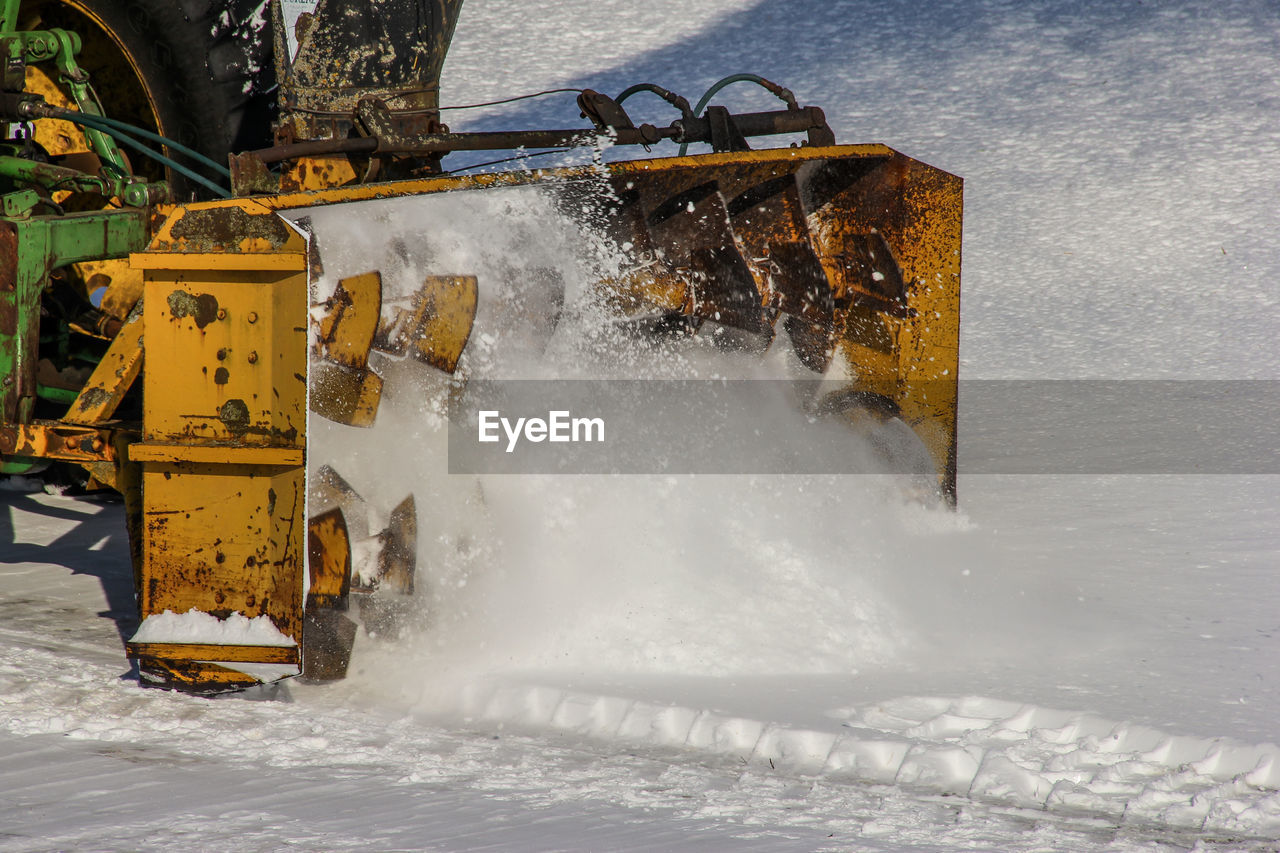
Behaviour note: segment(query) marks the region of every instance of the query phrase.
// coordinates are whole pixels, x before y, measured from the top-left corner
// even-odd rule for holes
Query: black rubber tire
[[[23,5],[24,26],[59,27],[79,33],[85,43],[80,58],[107,115],[157,131],[223,164],[230,152],[269,145],[272,116],[269,92],[275,87],[269,22],[253,18],[261,3],[250,0],[43,0]],[[169,174],[178,200],[210,195],[178,176]],[[139,155],[129,153],[137,170],[149,174]],[[149,175],[159,176],[153,166]]]

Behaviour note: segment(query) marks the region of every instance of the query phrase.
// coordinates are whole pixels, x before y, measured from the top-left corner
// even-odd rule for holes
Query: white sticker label
[[[291,62],[295,59],[299,45],[296,32],[296,25],[300,16],[305,13],[314,13],[320,0],[282,0],[281,7],[288,53]]]

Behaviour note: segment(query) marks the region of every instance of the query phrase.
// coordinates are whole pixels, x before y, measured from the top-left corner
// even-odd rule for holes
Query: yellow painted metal
[[[551,169],[438,177],[382,183],[363,184],[259,197],[256,201],[272,210],[287,210],[314,206],[376,199],[393,198],[457,190],[565,181],[601,174],[595,165]],[[745,163],[765,165],[791,163],[798,167],[806,163],[833,157],[860,158],[888,158],[899,154],[882,143],[825,147],[789,148],[628,161],[605,164],[605,169],[614,174],[670,172],[695,167],[713,167]]]
[[[209,203],[176,208],[146,252],[131,256],[132,263],[144,272],[145,372],[143,442],[129,446],[130,458],[142,464],[142,558],[139,593],[140,617],[196,609],[224,619],[235,611],[249,618],[266,614],[281,632],[301,643],[304,580],[307,306],[306,242],[275,215],[246,199],[229,204]],[[138,657],[146,677],[196,690],[240,686],[248,676],[170,652],[163,658],[152,651]],[[263,647],[260,653],[234,660],[275,663],[279,648]],[[204,661],[232,660],[210,656]]]
[[[354,183],[358,177],[348,158],[344,156],[329,156],[325,157],[303,157],[289,162],[280,177],[280,186],[282,191],[287,193],[326,189]]]
[[[233,254],[221,255],[217,268],[220,272],[247,271],[269,271],[278,272],[306,270],[305,258],[286,253],[264,254]],[[131,254],[130,261],[135,269],[204,270],[209,268],[210,256],[217,253],[197,253],[187,254],[145,252]]]
[[[374,424],[382,392],[383,383],[381,377],[373,370],[347,368],[329,361],[318,360],[312,365],[311,380],[312,391],[310,405],[312,411],[331,421],[355,427],[370,427]]]
[[[306,459],[304,449],[297,447],[264,447],[229,444],[202,444],[137,442],[130,445],[128,455],[130,461],[143,462],[183,462],[251,465],[275,467],[290,467],[302,465]]]
[[[198,462],[148,462],[143,462],[143,524],[144,548],[139,606],[142,618],[169,610],[179,614],[195,609],[224,619],[236,611],[250,618],[266,614],[284,635],[301,642],[304,499],[303,469],[294,467]]]
[[[34,138],[52,157],[90,151],[86,137],[79,127],[70,122],[57,119],[41,119],[33,123]],[[25,91],[42,96],[51,105],[65,109],[75,109],[75,105],[50,74],[53,69],[52,64],[37,64],[26,65],[24,85]]]
[[[150,443],[184,441],[261,446],[301,447],[305,428],[306,273],[289,271],[269,262],[271,268],[256,270],[219,268],[222,255],[204,254],[204,269],[148,269],[144,313],[147,365],[143,380],[146,403],[145,438]],[[148,255],[145,263],[155,264],[157,255]],[[178,267],[186,267],[192,259],[188,255]]]
[[[125,323],[70,408],[64,420],[71,423],[89,424],[101,422],[111,416],[141,371],[143,359],[142,340],[143,324],[140,312]]]
[[[186,205],[171,210],[147,251],[132,256],[131,265],[145,276],[146,373],[144,439],[128,449],[143,471],[141,615],[195,609],[222,617],[237,611],[247,616],[267,615],[284,634],[302,642],[306,548],[318,551],[312,581],[327,598],[340,597],[350,554],[337,523],[309,527],[304,514],[307,386],[308,243],[275,212],[327,204],[534,183],[600,179],[596,169],[561,169],[547,172],[438,178]],[[787,327],[799,349],[807,333],[821,368],[844,373],[846,387],[879,395],[894,404],[932,452],[945,490],[954,487],[961,215],[961,181],[882,146],[844,146],[819,149],[788,149],[609,164],[606,178],[620,185],[633,178],[652,203],[713,181],[729,206],[719,201],[766,311],[781,311],[801,329]],[[412,304],[378,327],[381,297],[379,276],[373,273],[344,280],[321,320],[311,379],[312,409],[346,423],[371,423],[382,384],[367,362],[370,345],[452,370],[467,340],[475,315],[476,279],[466,276],[430,276]],[[278,662],[278,647],[218,658],[162,645],[129,648],[152,677],[191,688],[241,686],[251,677],[216,662]],[[699,297],[679,268],[626,269],[617,280],[600,283],[616,297],[695,314]],[[829,282],[835,307],[809,318],[776,272],[786,253],[816,259],[818,279]],[[894,271],[887,284],[875,263]],[[771,187],[755,201],[753,187]],[[749,228],[753,217],[771,230]]]
[[[122,321],[126,319],[142,295],[142,270],[131,267],[126,258],[91,261],[70,266],[75,281],[79,282],[87,299],[91,299],[99,290],[103,291],[99,305],[103,311]]]
[[[215,644],[173,643],[131,643],[127,643],[127,651],[131,656],[143,658],[161,658],[176,661],[243,663],[300,664],[300,652],[298,646],[266,646]]]
[[[884,311],[873,300],[853,298],[838,349],[848,363],[855,387],[886,396],[899,406],[904,420],[916,430],[933,456],[945,488],[954,499],[959,345],[962,204],[962,179],[898,154],[846,191],[851,196],[837,209],[813,216],[809,226],[821,258],[838,259],[845,254],[843,249],[857,234],[878,233],[885,239],[899,267],[905,288],[905,312]]]
[[[272,211],[276,208],[263,204],[264,199],[235,199],[180,206],[171,209],[157,230],[147,253],[177,253],[181,255],[212,254],[252,255],[260,256],[257,262],[241,260],[244,265],[261,264],[263,269],[305,269],[305,253],[300,262],[296,254],[297,248],[304,243],[298,233]],[[237,259],[227,258],[216,269],[230,269]],[[183,263],[185,259],[178,257],[170,263]],[[194,259],[186,258],[185,263],[195,263]],[[143,269],[148,266],[144,254]]]
[[[687,309],[687,284],[683,279],[670,273],[655,263],[650,263],[616,277],[611,277],[598,282],[601,294],[613,308],[623,315],[642,313],[648,310],[657,309],[672,311],[683,311]]]
[[[182,649],[169,644],[149,644],[148,654],[138,654],[139,647],[128,643],[125,650],[138,662],[140,670],[148,682],[195,693],[208,694],[241,690],[263,683],[255,676],[235,668],[236,662],[229,662],[228,666],[220,665],[216,660],[191,660],[174,656],[182,653]],[[264,664],[275,664],[274,652],[261,652],[263,656],[270,659],[263,661],[242,661],[238,663],[260,666]],[[281,666],[299,670],[300,664],[290,663]]]

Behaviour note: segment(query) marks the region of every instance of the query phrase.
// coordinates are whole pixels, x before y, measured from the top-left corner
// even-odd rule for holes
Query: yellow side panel
[[[144,463],[144,536],[146,540],[140,606],[142,617],[165,612],[184,613],[193,608],[224,619],[235,611],[249,617],[267,614],[281,632],[301,642],[302,591],[304,512],[304,469],[198,463]]]
[[[144,301],[147,366],[144,376],[146,405],[145,437],[149,441],[189,440],[252,445],[301,446],[305,429],[306,343],[307,294],[303,273],[269,270],[220,270],[218,255],[203,255],[204,269],[148,270]]]
[[[130,447],[131,458],[142,465],[144,547],[139,583],[141,617],[194,609],[224,619],[235,611],[249,618],[267,615],[280,632],[301,644],[305,567],[305,471],[308,290],[305,245],[272,215],[245,204],[214,203],[175,209],[148,253],[132,256],[133,267],[144,270],[144,440]],[[179,645],[156,643],[137,653],[145,675],[191,689],[218,689],[253,682],[253,677],[216,666],[216,656],[206,662],[187,660]],[[278,652],[265,646],[263,653],[229,652],[225,660],[269,663]],[[244,239],[246,221],[254,239]]]

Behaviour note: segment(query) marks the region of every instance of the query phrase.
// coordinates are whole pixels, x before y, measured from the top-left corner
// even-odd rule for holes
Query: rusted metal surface
[[[39,297],[50,268],[47,229],[33,228],[29,222],[0,221],[0,423],[26,422],[32,418],[37,391],[37,378],[39,319]]]
[[[276,217],[234,206],[214,208],[183,208],[168,220],[163,234],[173,241],[174,248],[180,247],[182,251],[207,253],[213,252],[278,251],[285,247],[294,235],[283,221]]]
[[[193,294],[181,289],[176,289],[169,292],[166,298],[170,316],[175,319],[191,318],[198,329],[202,330],[219,317],[219,307],[216,297],[209,293]]]
[[[356,182],[359,177],[349,158],[343,154],[335,156],[309,156],[292,158],[282,167],[280,177],[280,190],[284,193],[325,189],[347,185]]]
[[[18,272],[18,239],[16,226],[11,223],[0,222],[0,292],[13,292],[16,288]],[[0,318],[0,332],[16,326],[16,321],[6,324],[4,320]],[[0,301],[0,306],[6,304]]]
[[[52,459],[78,463],[112,462],[117,458],[113,440],[114,430],[109,428],[73,425],[57,421],[36,421],[29,423],[0,423],[0,459],[7,457],[22,457]]]
[[[281,188],[280,178],[269,171],[265,163],[251,152],[246,152],[241,154],[231,154],[229,158],[232,194],[236,196],[279,192]]]
[[[195,444],[184,442],[165,443],[145,441],[136,441],[129,446],[128,455],[130,461],[175,463],[184,462],[211,464],[216,463],[264,467],[294,467],[302,464],[305,456],[304,449],[297,447],[250,446],[232,443],[207,443]]]
[[[211,695],[242,690],[262,683],[256,677],[241,671],[205,660],[174,659],[167,657],[167,646],[153,643],[154,656],[129,655],[138,661],[140,675],[144,683],[199,695]]]
[[[277,78],[280,82],[281,132],[287,137],[306,139],[345,138],[354,127],[353,114],[360,99],[376,97],[389,107],[395,133],[413,136],[439,129],[438,88],[440,73],[463,0],[322,0],[313,13],[302,16],[297,27],[298,45],[296,55],[290,56],[283,31],[283,19],[277,9],[276,44]]]

